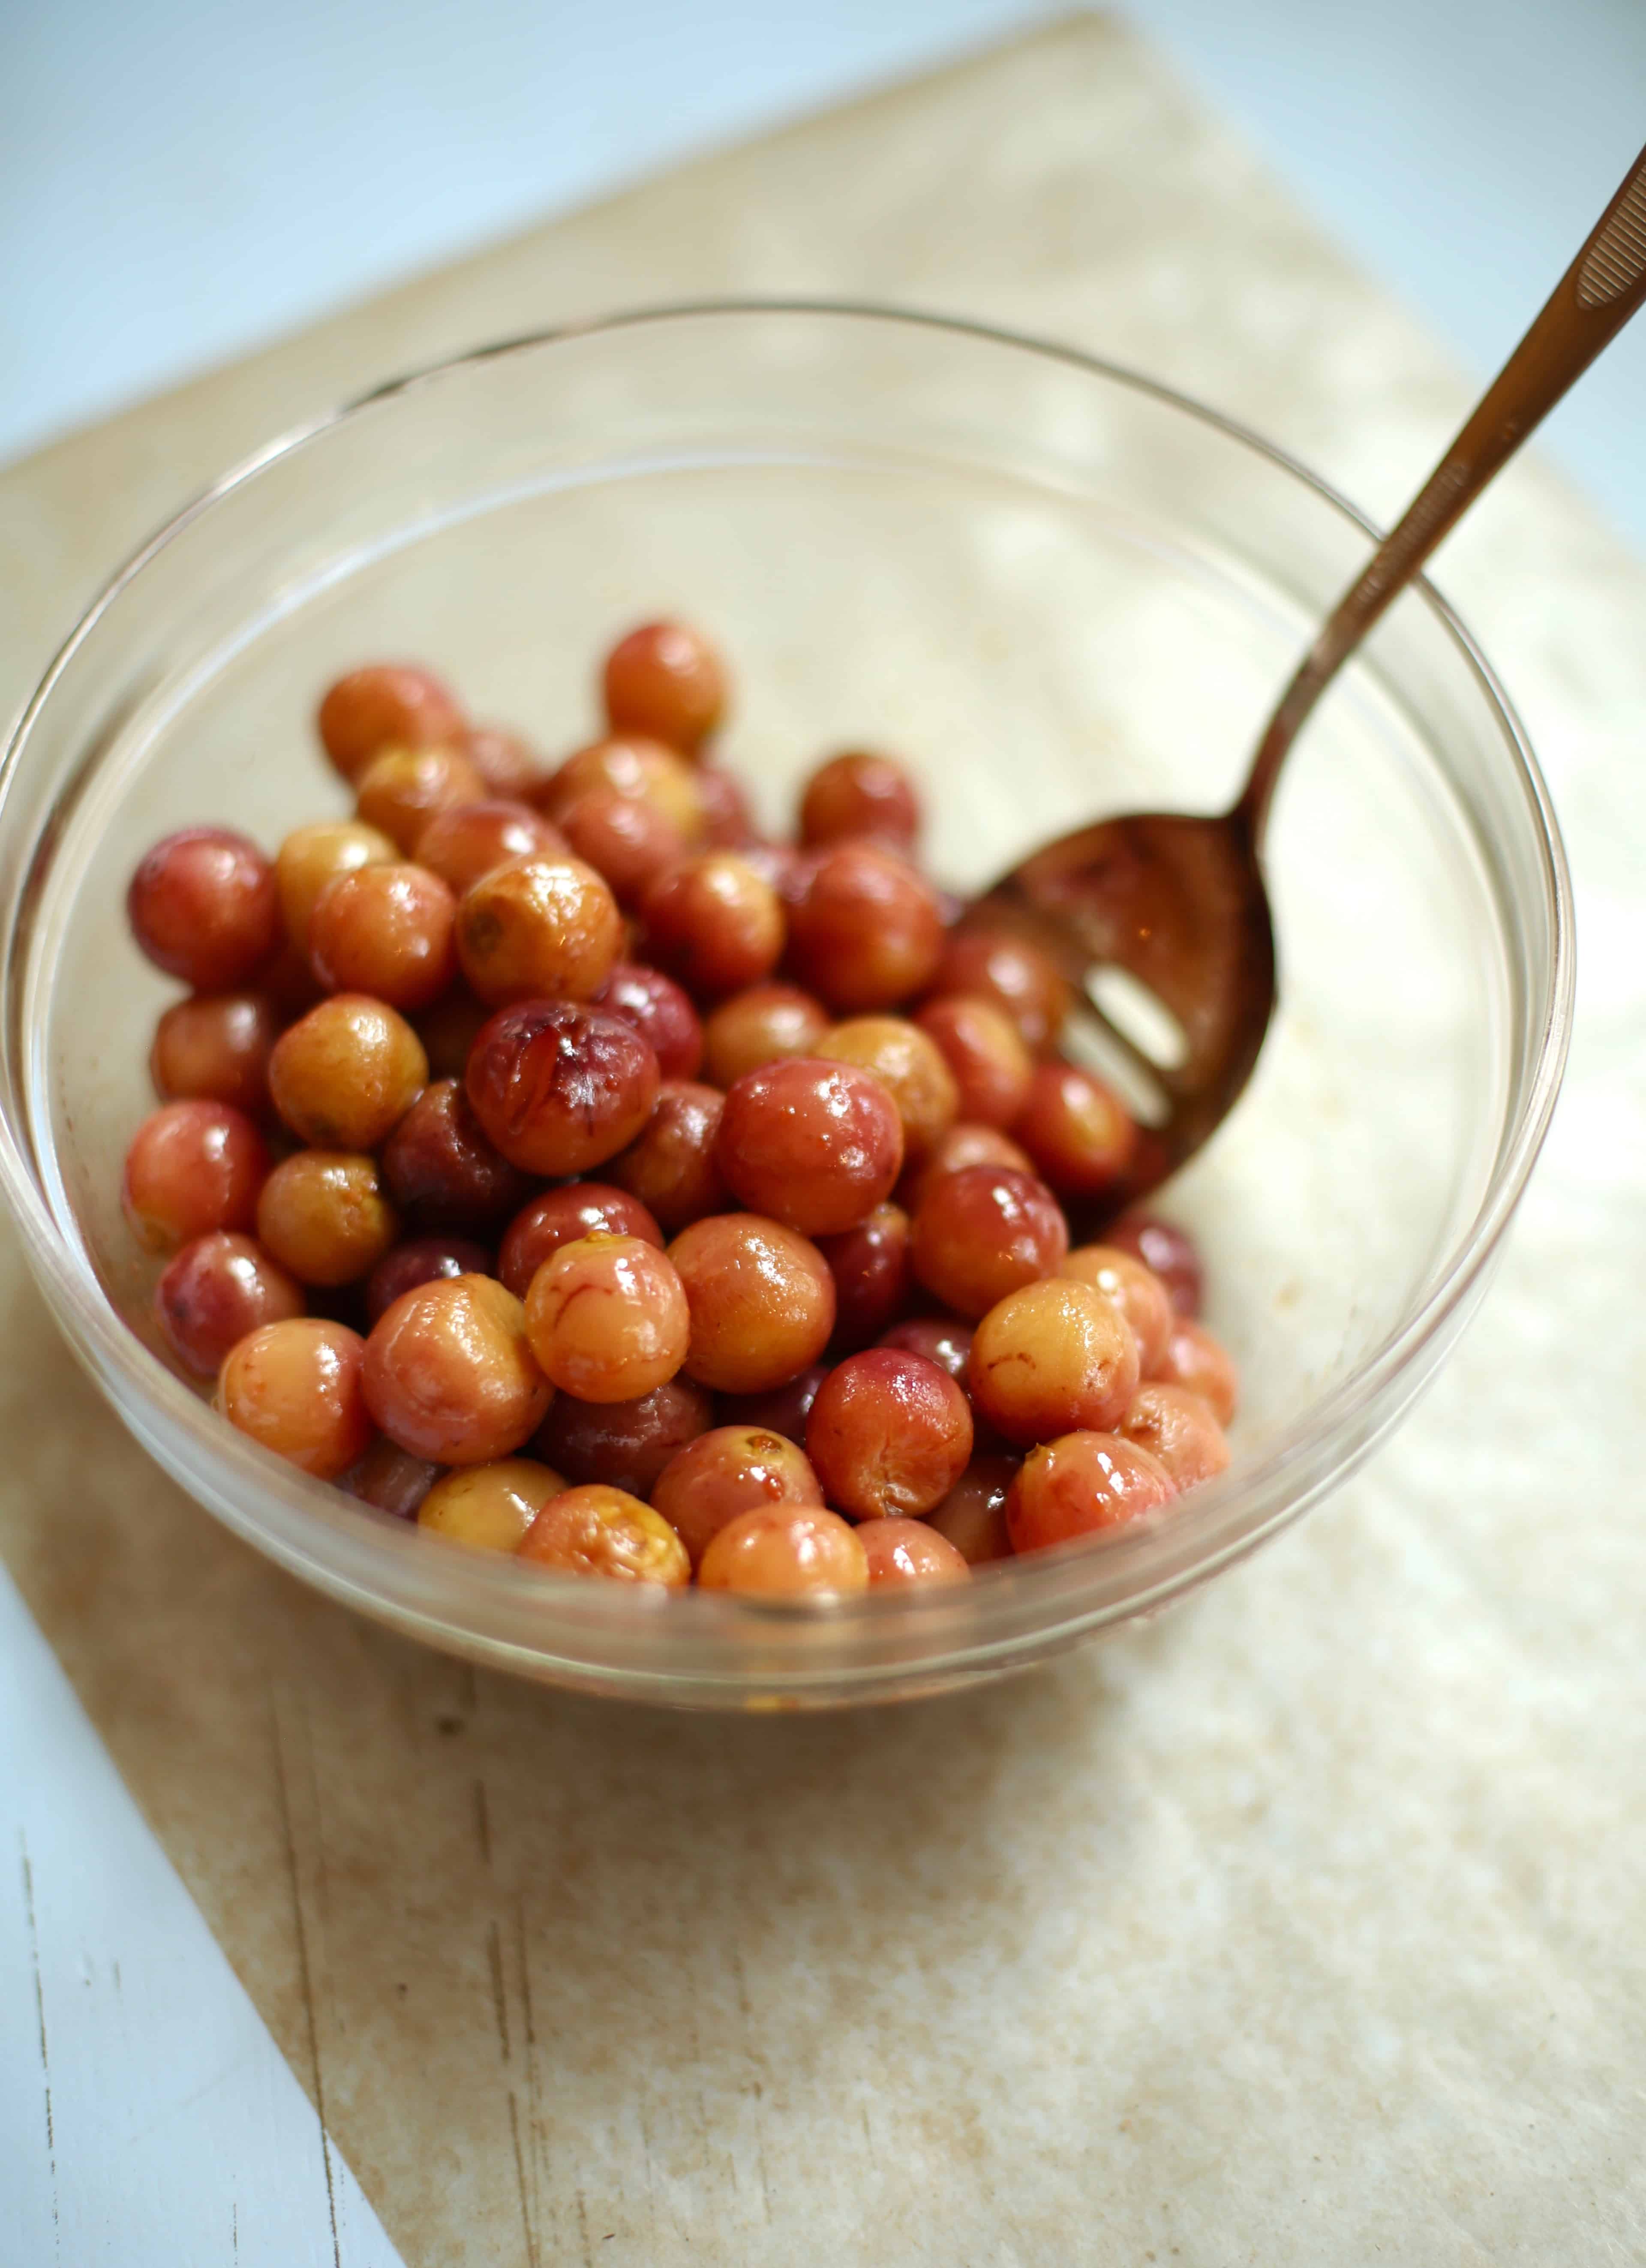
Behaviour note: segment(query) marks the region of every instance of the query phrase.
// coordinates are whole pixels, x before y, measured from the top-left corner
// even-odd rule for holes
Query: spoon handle
[[[1544,306],[1406,512],[1328,617],[1268,721],[1233,815],[1244,821],[1254,843],[1260,843],[1280,767],[1315,703],[1350,654],[1496,473],[1646,299],[1646,150],[1642,154]]]

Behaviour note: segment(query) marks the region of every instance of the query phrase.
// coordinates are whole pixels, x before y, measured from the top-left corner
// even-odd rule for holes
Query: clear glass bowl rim
[[[1532,820],[1552,947],[1528,1011],[1538,1029],[1532,1070],[1481,1203],[1418,1307],[1274,1441],[1165,1519],[1137,1523],[1094,1548],[1077,1546],[988,1569],[963,1589],[841,1602],[825,1614],[700,1593],[665,1599],[641,1587],[567,1583],[485,1554],[455,1554],[316,1484],[236,1435],[127,1328],[52,1215],[25,1128],[0,1115],[0,1178],[31,1263],[71,1344],[143,1444],[176,1474],[182,1440],[231,1472],[235,1487],[204,1498],[226,1524],[270,1557],[345,1603],[442,1646],[556,1682],[650,1699],[854,1698],[1000,1673],[1107,1624],[1155,1609],[1246,1552],[1348,1476],[1427,1381],[1424,1351],[1448,1343],[1478,1292],[1547,1133],[1569,1047],[1576,962],[1569,870],[1549,792],[1523,725],[1489,662],[1447,601],[1422,578],[1415,585],[1464,659],[1493,718]],[[1152,401],[1241,446],[1305,488],[1374,542],[1384,531],[1312,470],[1239,422],[1143,373],[1062,343],[959,316],[868,301],[736,297],[650,306],[524,334],[423,366],[293,427],[247,455],[172,516],[109,578],[62,645],[0,753],[0,816],[39,718],[77,652],[129,585],[186,529],[269,467],[380,406],[503,357],[528,355],[592,336],[673,323],[789,319],[895,327],[979,342],[1060,364]]]

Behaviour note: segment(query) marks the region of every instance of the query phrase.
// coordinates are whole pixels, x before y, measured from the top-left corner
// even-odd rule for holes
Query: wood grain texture
[[[1646,1670],[1619,1605],[1646,1588],[1638,1285],[1646,1270],[1637,907],[1646,575],[1534,462],[1516,467],[1443,567],[1547,747],[1601,961],[1557,1134],[1491,1301],[1423,1410],[1328,1511],[1165,1619],[989,1695],[830,1721],[695,1722],[557,1698],[423,1653],[298,1590],[190,1507],[125,1441],[58,1344],[9,1247],[0,1264],[0,1423],[14,1448],[0,1492],[0,1546],[119,1766],[407,2260],[419,2268],[871,2261],[907,2268],[1089,2260],[1627,2258],[1642,2245],[1646,2193],[1629,2132],[1646,2053],[1646,1962],[1636,1922],[1646,1851]],[[331,398],[475,340],[639,299],[744,289],[893,296],[1052,332],[1150,368],[1262,424],[1373,507],[1398,503],[1467,403],[1460,380],[1121,29],[1088,18],[697,166],[425,281],[63,446],[1,477],[0,705],[18,696],[110,559],[222,462]]]
[[[397,2254],[165,1854],[143,1821],[56,1661],[0,1570],[0,2260],[26,2268],[400,2268]]]

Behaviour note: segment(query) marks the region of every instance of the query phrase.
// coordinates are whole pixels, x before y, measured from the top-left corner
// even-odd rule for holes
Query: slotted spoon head
[[[1275,959],[1270,912],[1250,828],[1238,811],[1215,818],[1166,813],[1130,814],[1091,825],[1038,851],[998,882],[968,913],[965,925],[1019,935],[1047,954],[1075,988],[1079,1005],[1064,1035],[1065,1047],[1107,1071],[1148,1130],[1120,1198],[1134,1200],[1167,1177],[1206,1141],[1245,1088],[1261,1048],[1275,1000]]]
[[[1226,815],[1126,814],[1070,834],[1025,860],[972,909],[971,923],[1023,934],[1048,954],[1074,985],[1082,1005],[1062,1036],[1068,1052],[1099,1057],[1148,1129],[1119,1200],[1134,1199],[1163,1181],[1204,1143],[1238,1099],[1258,1058],[1275,1003],[1274,929],[1258,857],[1266,816],[1280,770],[1319,697],[1350,654],[1502,466],[1646,299],[1646,151],[1642,152],[1539,313],[1405,513],[1323,625],[1267,723],[1238,800]]]

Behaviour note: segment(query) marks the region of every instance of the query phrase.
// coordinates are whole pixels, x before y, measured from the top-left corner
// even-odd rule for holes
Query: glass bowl
[[[1138,376],[1054,347],[890,310],[764,305],[668,309],[497,347],[403,381],[265,450],[180,514],[116,576],[70,640],[15,732],[0,777],[4,1022],[0,1049],[0,1167],[35,1276],[68,1337],[133,1435],[195,1499],[261,1551],[349,1605],[452,1652],[563,1685],[687,1705],[817,1706],[928,1692],[1003,1674],[1184,1593],[1297,1516],[1346,1476],[1414,1400],[1476,1302],[1551,1116],[1566,1049],[1573,971],[1569,885],[1554,820],[1531,751],[1489,668],[1447,607],[1426,586],[1402,598],[1318,715],[1280,792],[1268,854],[1282,966],[1281,1011],[1236,1114],[1162,1199],[1205,1247],[1211,1322],[1243,1366],[1234,1467],[1166,1516],[1094,1543],[981,1571],[969,1587],[817,1611],[562,1579],[439,1543],[306,1478],[233,1432],[158,1357],[148,1307],[156,1266],[134,1250],[117,1203],[123,1148],[148,1108],[147,1037],[170,990],[129,942],[123,890],[141,849],[185,822],[226,821],[273,845],[293,824],[346,806],[310,724],[318,693],[342,668],[378,656],[424,658],[452,677],[477,711],[562,748],[593,732],[593,659],[630,621],[666,610],[702,621],[731,655],[738,705],[723,748],[774,824],[821,751],[865,740],[906,752],[925,780],[934,871],[966,890],[1077,821],[1127,806],[1216,808],[1231,795],[1265,711],[1319,615],[1366,556],[1368,524],[1305,471],[1229,421]]]

